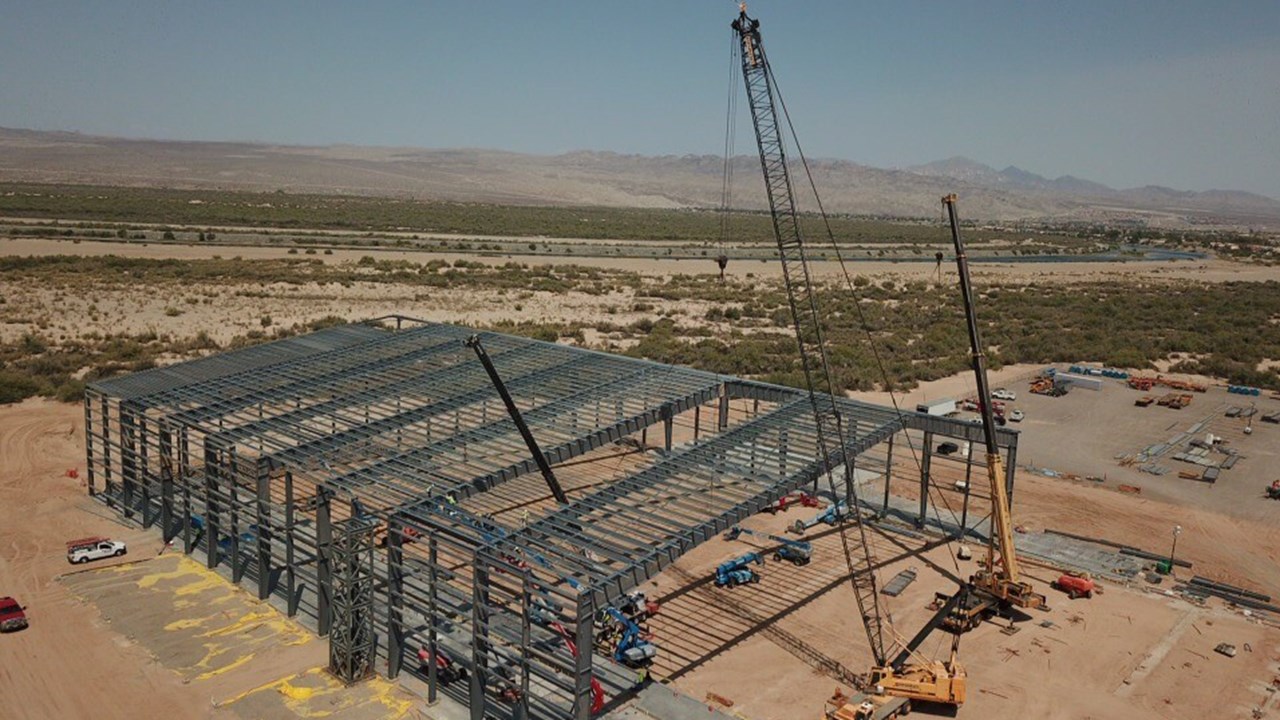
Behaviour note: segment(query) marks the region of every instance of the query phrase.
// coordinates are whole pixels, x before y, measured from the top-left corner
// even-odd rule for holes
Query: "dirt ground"
[[[415,706],[412,698],[389,682],[371,682],[349,692],[320,670],[327,661],[327,643],[197,563],[163,547],[156,532],[125,529],[85,493],[81,480],[66,476],[69,469],[83,470],[83,410],[75,405],[36,400],[0,407],[0,594],[13,596],[28,608],[29,628],[0,636],[0,718],[18,720],[163,717],[171,719],[222,718],[229,720],[337,716],[359,720],[405,717]],[[130,551],[126,557],[73,567],[65,559],[65,540],[99,534],[127,542]]]
[[[344,718],[401,717],[412,703],[388,682],[343,692],[320,670],[325,645],[190,560],[161,550],[153,533],[122,532],[65,472],[82,464],[81,407],[38,400],[0,409],[0,442],[6,501],[0,511],[0,588],[30,606],[32,628],[0,638],[0,717],[137,717],[138,707],[176,718],[290,718],[329,712]],[[1248,716],[1253,707],[1271,707],[1266,687],[1280,671],[1280,631],[1214,604],[1206,609],[1160,595],[1114,587],[1090,600],[1070,601],[1048,589],[1053,610],[1021,624],[1023,631],[1008,637],[990,623],[965,636],[960,655],[969,672],[970,697],[960,716],[1191,718]],[[713,565],[752,547],[753,541],[712,541],[695,550],[654,582],[664,610],[651,627],[663,651],[653,675],[701,699],[711,692],[730,698],[742,718],[780,720],[811,714],[840,682],[814,658],[832,661],[854,673],[863,671],[870,660],[847,582],[838,535],[830,529],[812,533],[816,560],[806,568],[768,561],[761,584],[722,591],[707,581]],[[1175,512],[1187,518],[1179,555],[1197,562],[1196,572],[1252,566],[1256,575],[1276,574],[1280,537],[1266,527],[1200,508],[1192,512],[1163,502],[1024,473],[1019,479],[1018,521],[1036,526],[1053,525],[1140,545]],[[902,633],[923,623],[932,594],[952,587],[948,577],[971,573],[972,561],[955,564],[944,547],[913,556],[914,540],[877,533],[874,542],[882,582],[908,566],[921,572],[918,580],[885,607]],[[66,538],[99,532],[129,541],[129,557],[57,579],[68,571],[61,545]],[[800,508],[776,516],[758,515],[748,526],[775,533],[814,510]],[[1211,651],[1219,641],[1252,648],[1228,659]],[[936,658],[948,650],[943,640],[931,639],[923,650]],[[1033,568],[1031,580],[1044,589],[1053,574]]]
[[[1156,594],[1114,587],[1089,600],[1070,601],[1046,586],[1057,574],[1032,568],[1030,580],[1049,594],[1051,609],[1018,623],[1022,630],[1011,636],[1001,633],[1002,626],[989,622],[962,637],[959,658],[968,670],[969,696],[960,717],[1152,718],[1249,717],[1252,709],[1274,701],[1265,689],[1280,669],[1280,630],[1220,607],[1202,608]],[[718,590],[707,580],[716,564],[752,548],[754,541],[710,542],[681,559],[671,578],[658,578],[664,612],[651,623],[663,650],[656,672],[699,699],[711,692],[730,699],[743,717],[779,719],[816,715],[815,702],[841,684],[813,660],[819,657],[859,673],[869,666],[870,656],[847,581],[838,536],[829,530],[813,535],[814,562],[805,568],[771,561],[761,569],[761,584]],[[908,554],[900,537],[878,534],[874,539],[882,583],[908,567],[919,571],[919,578],[897,599],[880,598],[899,632],[910,635],[932,614],[925,606],[936,592],[950,592],[955,586],[945,575],[958,573],[945,547],[920,555]],[[799,509],[772,518],[757,515],[749,525],[778,533],[786,523],[815,511]],[[946,658],[950,636],[937,633],[921,648],[927,657]],[[1219,641],[1252,648],[1230,659],[1212,652]],[[965,576],[974,569],[973,561],[960,561],[958,571]]]

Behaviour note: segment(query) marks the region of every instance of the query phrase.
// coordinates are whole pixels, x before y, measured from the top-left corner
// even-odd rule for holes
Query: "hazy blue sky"
[[[539,154],[590,148],[644,154],[721,153],[733,3],[728,0],[545,2],[191,2],[0,0],[0,125],[149,138],[498,148]],[[806,152],[889,168],[962,155],[999,167],[1011,164],[1049,176],[1071,174],[1122,187],[1159,183],[1185,189],[1246,189],[1280,198],[1280,1],[993,0],[988,2],[761,2],[751,3]],[[739,121],[739,152],[753,152],[746,114]]]

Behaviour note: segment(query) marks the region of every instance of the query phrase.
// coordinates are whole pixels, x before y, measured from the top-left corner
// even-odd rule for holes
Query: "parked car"
[[[1014,410],[1010,415],[1010,420],[1014,422],[1021,422],[1025,418],[1025,414],[1020,410]]]
[[[0,597],[0,632],[12,632],[28,627],[28,621],[24,612],[25,608],[12,597]]]
[[[70,563],[79,564],[103,558],[124,556],[128,551],[125,542],[99,537],[90,537],[67,542],[67,558]]]
[[[992,397],[995,399],[1011,401],[1016,401],[1016,393],[1017,392],[1003,388],[999,388],[992,392]]]
[[[959,451],[959,446],[953,442],[943,442],[938,445],[937,449],[937,453],[941,455],[949,455]]]

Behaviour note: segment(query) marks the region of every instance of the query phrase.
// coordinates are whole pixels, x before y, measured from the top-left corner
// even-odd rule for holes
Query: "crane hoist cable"
[[[728,69],[729,77],[726,105],[725,135],[722,176],[722,192],[719,210],[719,229],[717,262],[722,282],[728,261],[725,245],[730,232],[732,205],[733,177],[733,153],[736,147],[737,85],[735,81],[735,74],[737,70],[737,38],[731,33],[730,40],[729,65]]]

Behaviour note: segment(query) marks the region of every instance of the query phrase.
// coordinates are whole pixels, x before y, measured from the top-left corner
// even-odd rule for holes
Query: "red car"
[[[28,622],[24,613],[24,609],[13,597],[0,597],[0,632],[16,631],[28,627]]]

